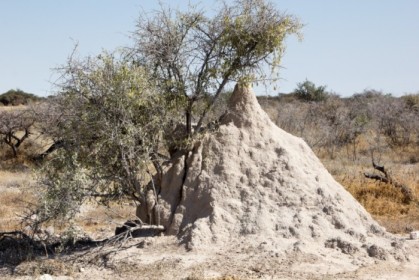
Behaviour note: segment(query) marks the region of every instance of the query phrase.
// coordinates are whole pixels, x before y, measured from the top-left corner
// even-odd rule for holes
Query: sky
[[[328,90],[345,97],[370,89],[380,90],[397,96],[419,92],[419,0],[271,0],[281,11],[298,16],[305,25],[302,31],[304,38],[300,43],[295,37],[287,39],[287,48],[282,60],[280,79],[272,88],[258,87],[254,90],[260,95],[275,95],[279,92],[288,93],[295,89],[297,84],[307,79],[318,85],[326,85]],[[0,0],[0,93],[13,89],[19,89],[42,96],[53,94],[55,89],[53,85],[57,78],[56,68],[64,64],[76,45],[80,56],[95,55],[104,50],[112,51],[118,48],[132,45],[133,41],[130,37],[141,14],[147,14],[159,9],[159,1],[152,0]],[[159,0],[174,8],[186,9],[189,2],[200,5],[208,11],[216,7],[215,1],[205,0],[179,0],[175,1]]]

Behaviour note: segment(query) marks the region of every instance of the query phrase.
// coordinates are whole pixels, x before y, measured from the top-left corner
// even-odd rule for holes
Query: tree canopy
[[[146,66],[151,72],[163,94],[170,94],[186,100],[184,111],[185,115],[186,131],[188,135],[192,134],[192,122],[196,122],[198,131],[206,120],[207,115],[222,92],[230,81],[251,82],[268,78],[267,68],[271,70],[271,74],[277,73],[280,60],[285,48],[284,39],[289,35],[298,33],[301,27],[298,19],[293,16],[281,13],[272,3],[262,0],[236,0],[230,5],[223,3],[213,17],[208,17],[205,12],[193,7],[186,11],[174,11],[164,8],[149,18],[140,18],[135,35],[136,43],[135,47],[131,50],[133,58],[139,63]],[[197,111],[197,104],[204,99],[206,104],[203,108]]]
[[[2,94],[0,94],[0,105],[10,106],[25,105],[42,100],[42,98],[30,93],[24,92],[23,90],[17,89],[12,89]]]
[[[298,84],[296,89],[295,89],[293,93],[295,94],[298,99],[306,101],[315,101],[313,102],[325,101],[330,95],[326,90],[326,86],[317,86],[312,82],[308,80],[306,80],[303,82]]]
[[[48,207],[41,209],[42,217],[71,217],[77,212],[79,205],[89,198],[94,198],[103,203],[124,198],[138,199],[143,184],[150,179],[151,168],[159,169],[160,164],[165,158],[158,151],[167,144],[163,134],[174,129],[178,117],[177,104],[158,93],[144,68],[140,66],[116,59],[113,55],[105,53],[97,57],[91,57],[83,62],[71,58],[64,68],[63,92],[55,99],[54,104],[62,116],[60,127],[52,133],[60,134],[60,141],[63,141],[62,148],[57,150],[44,166],[42,182],[48,194],[43,198]]]
[[[209,114],[226,89],[226,85],[234,80],[245,83],[267,78],[267,65],[274,73],[278,68],[286,36],[297,33],[301,26],[295,17],[281,13],[270,3],[263,0],[238,0],[230,5],[223,3],[212,17],[194,7],[186,11],[173,11],[164,8],[149,18],[140,18],[135,35],[135,45],[122,55],[105,53],[79,60],[73,54],[63,69],[59,95],[53,99],[55,106],[54,112],[59,112],[60,120],[53,118],[57,126],[52,132],[52,138],[60,140],[61,146],[45,165],[41,181],[45,189],[42,207],[36,210],[41,220],[57,217],[72,218],[86,199],[93,198],[102,203],[127,197],[141,202],[144,195],[144,186],[151,180],[161,173],[161,164],[175,154],[173,150],[187,154],[190,145],[208,121]]]

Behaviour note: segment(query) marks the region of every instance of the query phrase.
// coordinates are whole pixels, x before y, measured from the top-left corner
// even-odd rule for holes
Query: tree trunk
[[[189,100],[188,107],[186,109],[186,113],[185,111],[186,117],[186,128],[187,138],[189,138],[192,134],[192,109],[193,101],[191,100]]]

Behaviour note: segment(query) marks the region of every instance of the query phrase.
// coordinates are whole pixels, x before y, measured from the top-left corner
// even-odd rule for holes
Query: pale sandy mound
[[[181,156],[168,167],[159,191],[160,221],[167,229],[166,234],[177,235],[187,248],[196,249],[230,250],[267,252],[272,255],[283,256],[292,253],[304,253],[317,258],[332,258],[338,263],[351,259],[353,264],[357,265],[377,259],[388,260],[392,259],[405,260],[406,256],[401,242],[395,239],[376,223],[366,211],[340,184],[336,182],[303,140],[287,133],[275,125],[261,108],[251,89],[237,85],[230,101],[229,108],[216,132],[206,136],[187,157]],[[144,215],[140,208],[138,215]]]

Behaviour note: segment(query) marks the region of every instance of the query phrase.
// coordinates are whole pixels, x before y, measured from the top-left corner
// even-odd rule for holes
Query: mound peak
[[[371,262],[372,258],[405,260],[405,254],[400,242],[378,225],[360,204],[338,183],[332,177],[304,141],[282,130],[274,124],[260,106],[251,88],[237,84],[230,99],[228,110],[221,120],[219,129],[214,133],[206,135],[189,154],[180,156],[167,166],[159,191],[159,208],[156,212],[160,223],[167,229],[166,234],[176,235],[188,248],[199,249],[211,247],[215,250],[225,249],[244,250],[259,250],[277,254],[288,254],[292,252],[303,252],[319,258],[327,256],[336,256]],[[137,216],[146,219],[144,207],[140,207]]]

